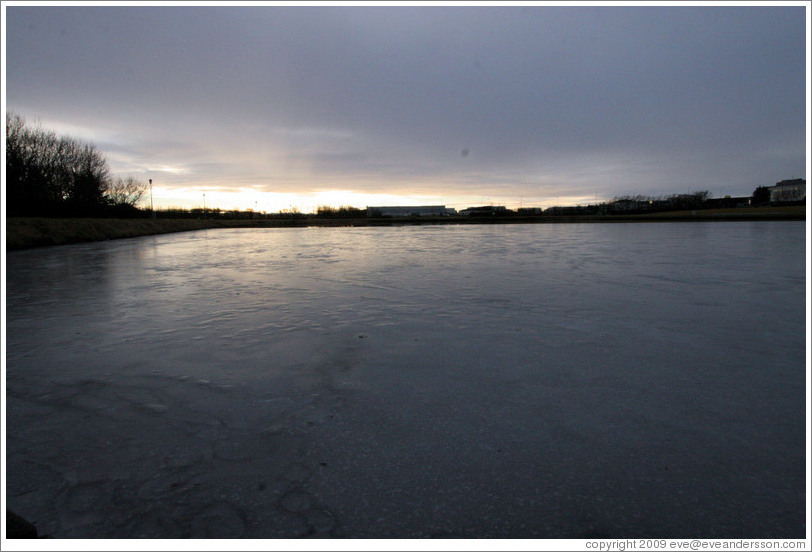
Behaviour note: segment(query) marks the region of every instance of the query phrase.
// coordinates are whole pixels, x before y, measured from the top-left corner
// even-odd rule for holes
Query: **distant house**
[[[367,206],[367,217],[412,217],[435,216],[446,216],[456,214],[456,211],[441,205],[433,206]]]
[[[803,179],[795,179],[793,180],[787,180],[779,182],[774,186],[770,187],[770,204],[779,204],[798,203],[805,202],[806,198],[806,181]]]

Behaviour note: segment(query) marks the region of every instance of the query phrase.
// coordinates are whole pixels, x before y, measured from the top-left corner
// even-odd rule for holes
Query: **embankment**
[[[6,245],[8,251],[35,247],[135,237],[149,235],[196,230],[215,227],[227,227],[229,221],[192,220],[174,219],[165,220],[141,219],[95,219],[9,218],[6,222]]]
[[[626,215],[524,216],[499,217],[485,218],[449,217],[436,218],[428,217],[377,219],[325,219],[305,217],[287,220],[279,219],[94,219],[11,218],[6,219],[6,246],[8,251],[43,246],[107,240],[215,228],[258,228],[312,226],[369,226],[419,224],[515,224],[538,223],[587,223],[736,221],[755,220],[806,220],[806,206],[787,207],[765,207],[705,210]]]

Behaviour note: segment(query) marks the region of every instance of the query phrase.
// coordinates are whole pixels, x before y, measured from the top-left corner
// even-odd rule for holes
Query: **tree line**
[[[142,216],[147,215],[135,206],[147,190],[147,185],[134,177],[112,176],[105,156],[92,144],[67,136],[61,136],[40,126],[27,123],[23,117],[13,113],[6,113],[6,170],[7,216]]]

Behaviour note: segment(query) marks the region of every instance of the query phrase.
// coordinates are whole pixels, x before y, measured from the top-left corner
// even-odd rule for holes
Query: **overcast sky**
[[[81,7],[5,6],[6,108],[55,131],[93,142],[106,155],[114,173],[153,179],[157,205],[199,206],[205,192],[209,206],[278,210],[292,205],[308,211],[316,204],[357,204],[439,203],[457,207],[491,203],[512,207],[595,202],[627,194],[664,195],[708,189],[713,195],[750,195],[755,187],[806,174],[806,10],[801,4],[781,7],[553,6],[354,7],[202,6]]]

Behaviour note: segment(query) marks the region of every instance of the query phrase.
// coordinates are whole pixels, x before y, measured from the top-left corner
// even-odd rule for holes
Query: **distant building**
[[[606,214],[602,210],[605,206],[591,205],[584,206],[560,206],[550,207],[544,210],[543,214],[547,216],[578,216],[591,215]]]
[[[449,216],[457,212],[453,209],[441,205],[437,206],[367,206],[367,217],[412,217],[435,216]]]
[[[469,207],[459,212],[460,215],[473,217],[492,216],[502,215],[507,214],[507,208],[504,206],[484,206],[480,207]]]
[[[796,179],[792,180],[787,180],[779,182],[774,186],[770,187],[770,203],[775,204],[781,204],[805,202],[806,198],[806,181],[803,179]]]
[[[645,211],[652,209],[652,200],[644,199],[631,199],[625,198],[623,199],[619,199],[611,202],[606,206],[606,210],[610,213],[623,213]]]
[[[543,209],[540,207],[532,207],[528,208],[519,208],[517,212],[520,215],[540,215],[543,213]]]
[[[746,197],[742,196],[738,197],[725,196],[722,198],[710,198],[704,201],[704,207],[709,209],[730,208],[737,208],[746,207],[751,205],[751,197]]]

